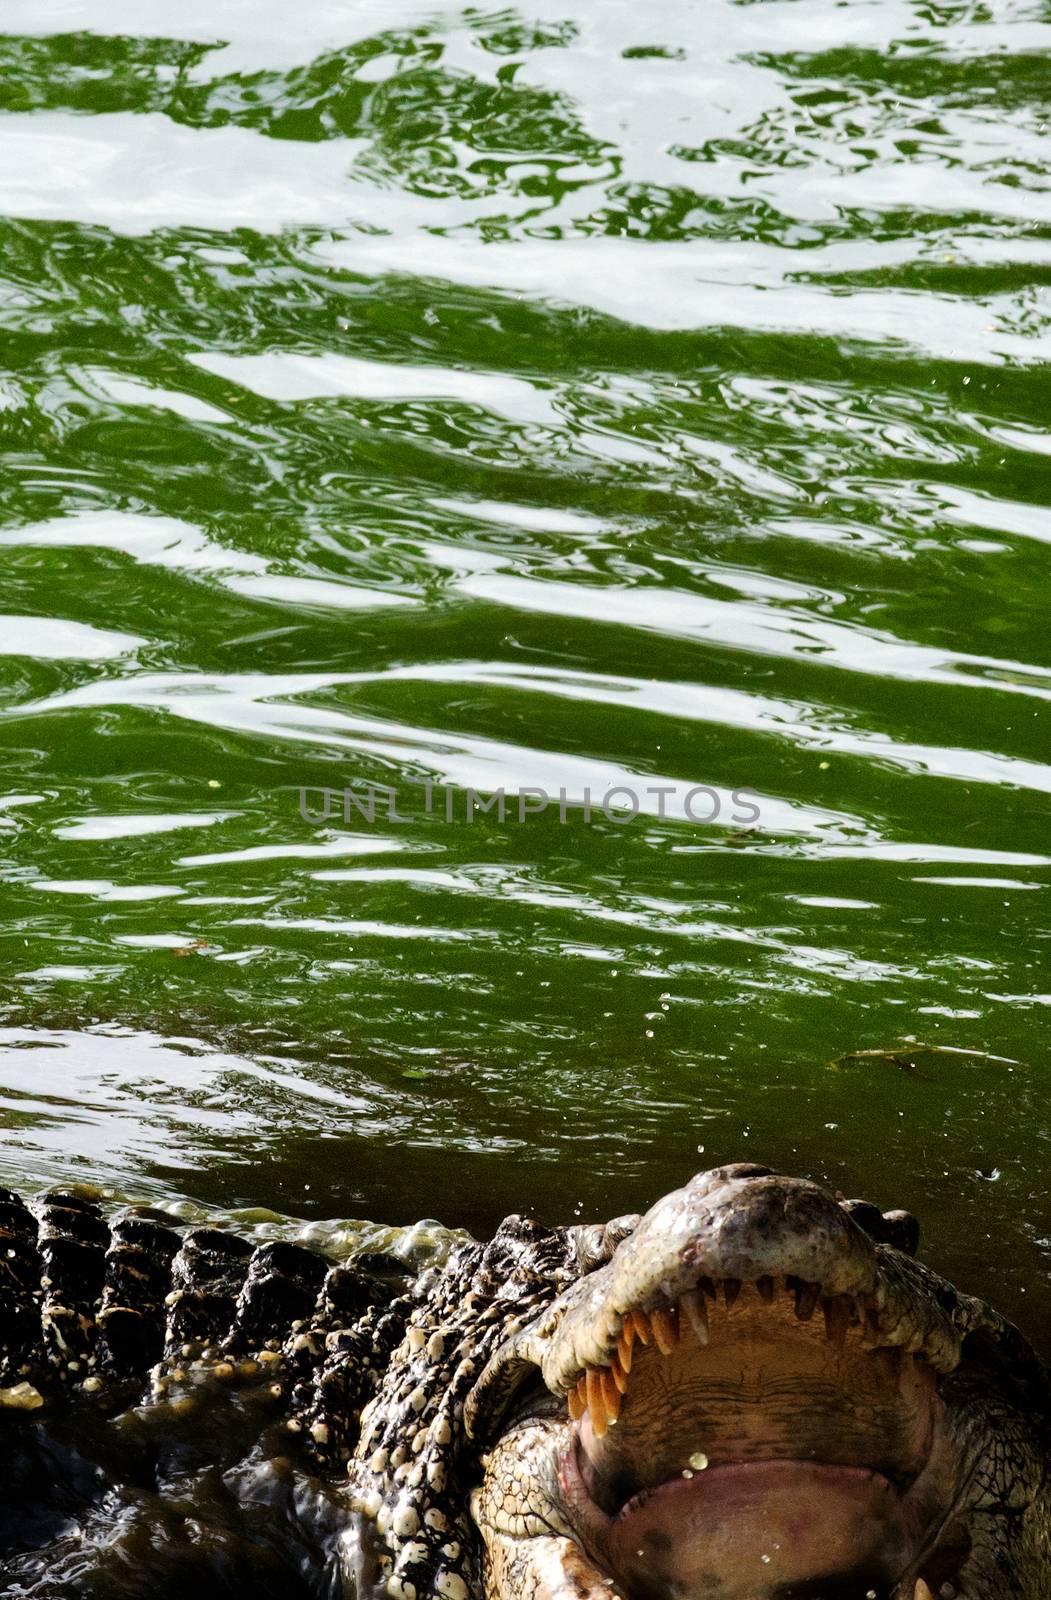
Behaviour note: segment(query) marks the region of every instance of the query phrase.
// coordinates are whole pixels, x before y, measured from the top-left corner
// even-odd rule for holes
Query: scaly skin
[[[71,1197],[48,1196],[32,1210],[0,1191],[0,1397],[9,1407],[60,1406],[63,1387],[108,1404],[116,1392],[156,1404],[198,1382],[263,1382],[289,1433],[339,1493],[341,1562],[348,1594],[389,1594],[392,1600],[840,1600],[1046,1600],[1051,1591],[1051,1406],[1046,1372],[1019,1333],[982,1302],[962,1294],[913,1259],[918,1231],[909,1216],[834,1199],[816,1186],[743,1165],[702,1174],[647,1213],[598,1227],[554,1229],[509,1217],[488,1245],[461,1244],[444,1265],[399,1285],[288,1244],[252,1248],[225,1231],[177,1230],[145,1217],[106,1221],[96,1207]]]

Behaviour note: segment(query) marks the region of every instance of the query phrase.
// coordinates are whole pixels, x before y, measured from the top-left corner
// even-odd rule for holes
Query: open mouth
[[[726,1277],[690,1272],[681,1252],[661,1291],[619,1312],[608,1297],[589,1306],[590,1338],[573,1333],[573,1345],[589,1358],[560,1375],[572,1425],[559,1476],[567,1512],[581,1543],[633,1600],[917,1600],[950,1593],[960,1554],[937,1549],[952,1504],[955,1460],[938,1395],[938,1373],[952,1369],[957,1357],[938,1322],[924,1326],[882,1271],[868,1242],[838,1265],[829,1285],[795,1272]],[[708,1265],[720,1253],[707,1240]]]

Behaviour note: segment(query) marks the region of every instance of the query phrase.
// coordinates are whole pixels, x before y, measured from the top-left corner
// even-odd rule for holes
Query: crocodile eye
[[[883,1234],[883,1215],[875,1205],[860,1199],[842,1200],[840,1200],[841,1207],[861,1229],[877,1242],[882,1242]]]
[[[769,1166],[745,1162],[728,1164],[714,1169],[705,1176],[716,1177],[725,1182],[744,1180],[748,1178],[757,1178],[775,1175]]]
[[[610,1257],[620,1244],[633,1233],[641,1219],[639,1213],[624,1215],[612,1220],[605,1225],[603,1232],[603,1246]]]
[[[913,1215],[903,1210],[881,1212],[877,1206],[863,1200],[854,1199],[841,1201],[841,1206],[851,1218],[874,1242],[887,1244],[911,1256],[916,1254],[919,1243],[919,1224]]]
[[[920,1239],[920,1230],[918,1220],[910,1213],[903,1210],[892,1210],[883,1214],[883,1222],[887,1231],[886,1242],[906,1254],[914,1256],[918,1250]]]

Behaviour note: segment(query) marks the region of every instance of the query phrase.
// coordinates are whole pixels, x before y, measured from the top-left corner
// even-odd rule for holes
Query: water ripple
[[[1051,1326],[1047,1271],[1046,942],[1051,456],[1047,400],[1051,258],[1046,7],[1037,0],[732,3],[638,5],[551,0],[493,10],[305,0],[294,21],[276,0],[7,1],[0,47],[0,735],[9,792],[0,798],[10,1000],[0,1050],[6,1180],[33,1186],[74,1173],[172,1204],[405,1220],[430,1211],[482,1229],[505,1209],[618,1214],[704,1160],[762,1158],[923,1214],[934,1259],[1033,1328]],[[871,1055],[897,1043],[946,1045],[909,1071]]]

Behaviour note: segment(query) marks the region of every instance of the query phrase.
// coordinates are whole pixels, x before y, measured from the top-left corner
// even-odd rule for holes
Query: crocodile
[[[197,1401],[218,1409],[221,1394],[255,1395],[262,1409],[241,1401],[237,1423],[323,1499],[332,1560],[312,1593],[401,1600],[1046,1600],[1051,1593],[1051,1385],[1037,1354],[1009,1322],[917,1261],[918,1227],[911,1215],[834,1195],[812,1182],[743,1162],[702,1172],[643,1215],[557,1229],[514,1215],[485,1244],[464,1240],[419,1274],[381,1257],[337,1265],[301,1244],[248,1242],[221,1228],[171,1226],[171,1219],[134,1211],[110,1218],[78,1194],[53,1192],[30,1205],[0,1192],[0,1396],[9,1480],[0,1517],[1,1594],[95,1594],[82,1545],[88,1513],[67,1508],[61,1530],[16,1507],[20,1453],[45,1426],[95,1435]],[[106,1498],[89,1472],[85,1502]]]

